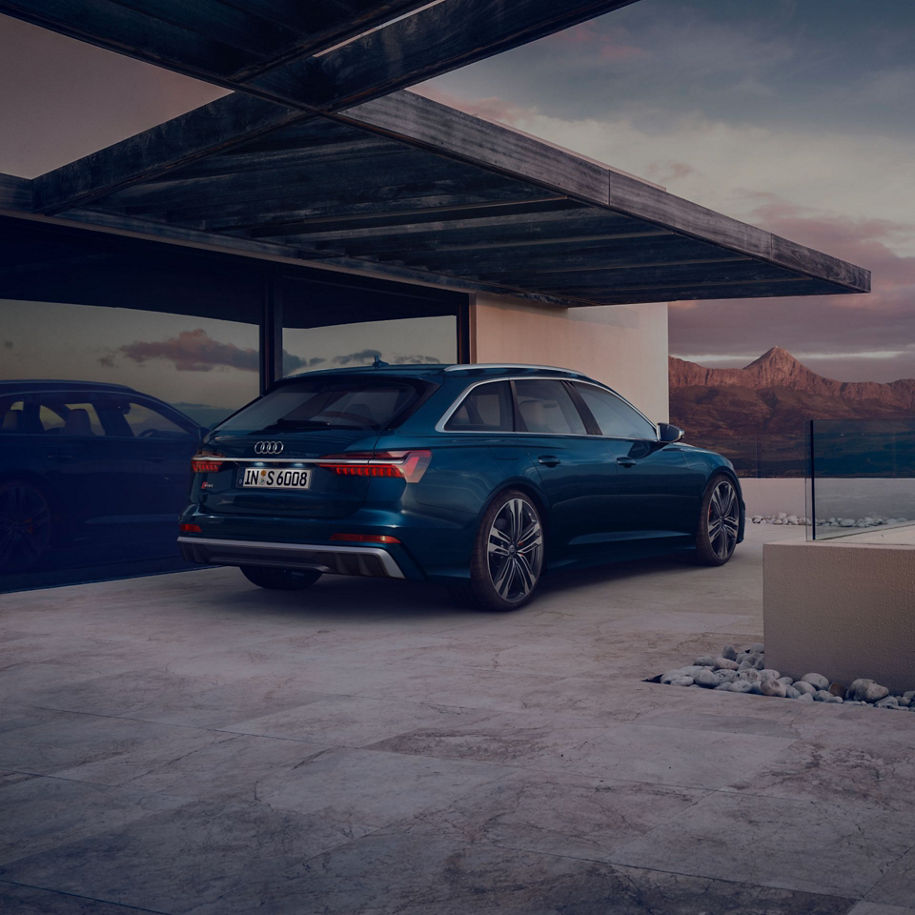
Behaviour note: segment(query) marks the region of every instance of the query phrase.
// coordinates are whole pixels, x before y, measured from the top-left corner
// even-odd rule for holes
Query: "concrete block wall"
[[[507,297],[478,294],[470,305],[470,354],[472,362],[516,362],[559,366],[577,370],[609,385],[632,402],[655,422],[668,420],[668,331],[666,303],[574,308],[552,308]]]
[[[859,677],[872,678],[894,691],[915,690],[915,543],[914,528],[908,528],[910,542],[888,543],[867,542],[856,537],[832,541],[780,542],[764,544],[764,636],[767,666],[795,677],[815,671],[845,685]],[[904,541],[906,532],[896,532],[895,538]]]

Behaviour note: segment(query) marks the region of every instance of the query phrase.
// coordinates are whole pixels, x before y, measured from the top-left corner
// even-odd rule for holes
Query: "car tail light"
[[[204,452],[199,452],[192,457],[191,462],[191,468],[194,473],[218,471],[224,462],[221,455]]]
[[[348,533],[336,533],[331,536],[331,541],[374,543],[397,544],[401,542],[398,538],[390,535],[374,534]]]
[[[179,523],[179,529],[181,533],[202,533],[202,529],[199,525],[190,523]]]
[[[399,477],[410,483],[418,482],[422,477],[431,460],[431,451],[427,450],[353,453],[326,456],[320,459],[318,467],[346,476],[381,477]]]

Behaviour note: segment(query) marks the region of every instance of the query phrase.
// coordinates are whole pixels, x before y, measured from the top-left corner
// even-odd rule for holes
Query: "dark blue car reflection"
[[[99,546],[98,562],[105,561],[106,551],[122,557],[129,547],[138,555],[163,555],[174,543],[174,524],[186,504],[190,476],[189,463],[205,431],[193,420],[163,402],[121,385],[82,382],[21,380],[0,382],[0,572],[6,574],[50,567],[60,548],[85,542]]]
[[[485,609],[512,609],[528,602],[547,568],[648,555],[665,550],[690,550],[704,564],[726,563],[743,534],[744,513],[739,484],[731,464],[721,456],[680,443],[681,431],[664,423],[656,425],[611,389],[572,371],[530,366],[382,366],[314,373],[286,379],[213,429],[194,461],[192,504],[182,516],[179,541],[184,557],[195,562],[237,565],[252,582],[267,588],[302,588],[327,572],[438,581],[463,587]]]

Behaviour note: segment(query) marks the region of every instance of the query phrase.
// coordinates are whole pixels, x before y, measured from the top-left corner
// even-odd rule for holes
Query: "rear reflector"
[[[427,450],[410,451],[351,453],[346,454],[328,455],[321,459],[317,466],[340,475],[370,477],[399,477],[410,483],[418,482],[422,477],[431,460],[431,451]]]
[[[181,533],[202,533],[202,529],[199,525],[188,523],[179,523],[179,529]]]
[[[396,544],[400,543],[399,539],[390,535],[372,534],[346,533],[336,533],[331,536],[331,541]]]

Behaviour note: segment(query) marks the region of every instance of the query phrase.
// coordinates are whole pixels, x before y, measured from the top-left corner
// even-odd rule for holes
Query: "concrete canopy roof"
[[[215,0],[133,0],[127,3],[95,0],[89,9],[69,3],[0,0],[1,12],[237,90],[229,96],[30,181],[0,175],[0,210],[12,215],[44,218],[262,257],[280,258],[457,288],[506,293],[557,304],[592,305],[694,299],[868,292],[870,272],[690,203],[659,188],[507,128],[472,117],[398,88],[631,2],[584,0],[442,0],[432,5],[416,0],[313,0],[309,3],[251,0],[231,7]]]

